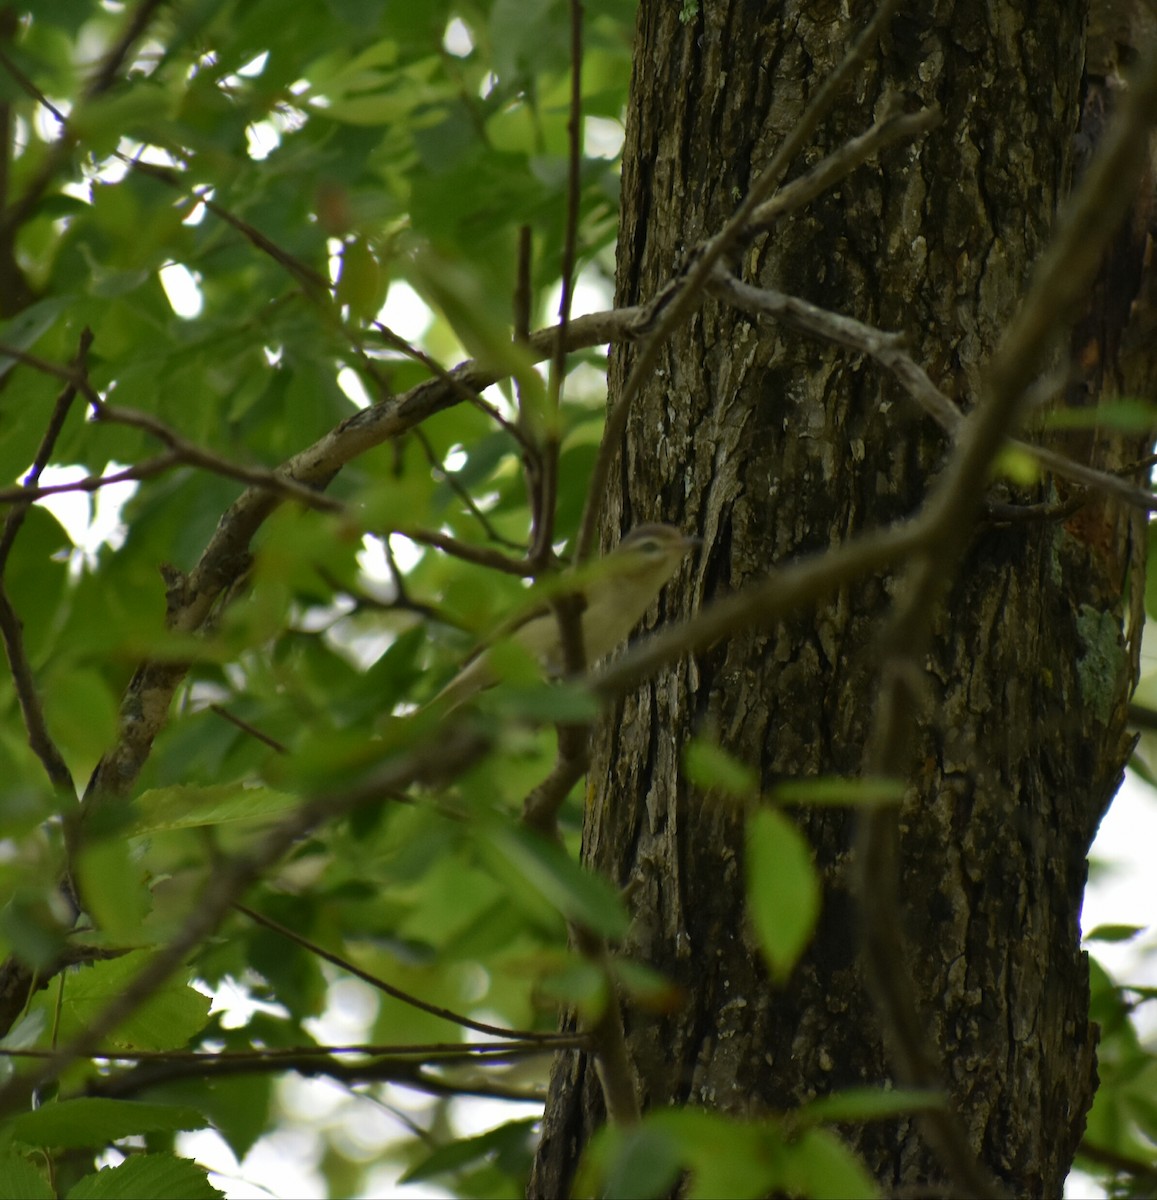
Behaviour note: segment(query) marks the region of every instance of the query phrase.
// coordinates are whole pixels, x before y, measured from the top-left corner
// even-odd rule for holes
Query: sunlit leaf
[[[785,981],[809,942],[819,915],[821,891],[809,844],[795,825],[780,813],[770,809],[760,809],[748,819],[746,845],[746,870],[749,913],[773,978],[778,982]]]

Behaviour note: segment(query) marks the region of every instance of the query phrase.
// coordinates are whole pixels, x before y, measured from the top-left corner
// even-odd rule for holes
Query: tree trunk
[[[975,1153],[1014,1194],[1060,1195],[1095,1087],[1095,1040],[1078,926],[1088,847],[1128,757],[1125,706],[1135,672],[1129,578],[1141,569],[1135,523],[1116,501],[1094,501],[1065,518],[982,522],[944,608],[922,682],[925,703],[902,814],[901,881],[914,994],[944,1068],[944,1083]],[[825,880],[823,915],[813,945],[784,988],[771,985],[744,921],[741,813],[690,785],[680,770],[681,747],[703,732],[758,769],[762,782],[860,773],[873,714],[891,577],[848,585],[824,607],[734,638],[654,679],[605,718],[594,737],[585,861],[629,892],[636,916],[623,952],[660,970],[681,987],[685,1004],[669,1016],[626,1011],[627,1037],[643,1105],[688,1104],[748,1115],[787,1108],[847,1086],[882,1084],[892,1077],[861,966],[849,867],[854,815],[840,808],[796,811]],[[1012,314],[1069,186],[1082,91],[1085,5],[958,2],[904,7],[795,172],[866,127],[889,100],[941,107],[945,123],[918,143],[890,150],[750,248],[741,275],[910,337],[913,356],[965,408],[975,400],[980,370]],[[682,616],[800,554],[823,550],[917,510],[950,449],[946,439],[875,365],[708,301],[672,338],[634,406],[607,530],[663,519],[704,536],[703,552],[666,588],[657,617]],[[625,156],[617,302],[648,300],[695,244],[722,226],[860,27],[835,0],[732,4],[703,0],[684,24],[678,3],[642,0]],[[581,1149],[604,1116],[594,1069],[574,1053],[557,1060],[531,1195],[566,1195]],[[911,1120],[843,1130],[887,1191],[918,1193],[951,1184]],[[1138,440],[1095,438],[1082,451],[1106,467],[1135,460]],[[623,385],[633,351],[614,356],[611,394]],[[1027,498],[1048,501],[1068,494],[1046,478]],[[1025,500],[996,482],[994,498]]]

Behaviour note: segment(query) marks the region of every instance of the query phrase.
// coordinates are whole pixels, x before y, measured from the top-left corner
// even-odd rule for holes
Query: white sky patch
[[[244,65],[238,68],[236,74],[241,77],[246,78],[254,78],[260,75],[264,70],[269,57],[269,51],[263,51]]]
[[[261,161],[267,157],[281,145],[281,134],[275,125],[268,120],[251,123],[246,128],[247,152],[252,161]]]
[[[469,30],[460,18],[455,17],[447,25],[443,40],[443,47],[449,54],[461,58],[467,57],[474,50],[474,42]]]
[[[200,315],[203,309],[204,300],[198,275],[179,263],[169,263],[159,271],[160,280],[170,304],[175,314],[184,319],[191,319]]]
[[[198,980],[193,986],[212,998],[211,1013],[224,1013],[221,1023],[222,1027],[228,1029],[245,1027],[255,1013],[261,1012],[284,1018],[289,1014],[283,1006],[254,999],[246,987],[227,975],[218,985],[210,986]]]
[[[340,275],[344,245],[341,239],[331,237],[326,239],[327,256],[329,277],[331,284],[335,285]]]
[[[391,282],[384,304],[378,314],[378,319],[397,335],[411,343],[419,341],[424,337],[433,321],[433,313],[414,289],[403,281]]]
[[[33,115],[33,126],[37,137],[44,142],[53,142],[60,136],[62,128],[56,116],[43,105],[37,105]],[[49,100],[58,111],[67,117],[72,109],[69,101],[48,97]]]
[[[77,570],[81,561],[92,561],[101,546],[108,545],[115,549],[123,544],[128,529],[121,519],[121,509],[140,487],[136,481],[127,481],[99,489],[96,493],[78,492],[59,493],[36,502],[49,511],[61,524],[76,547],[78,556],[73,562]],[[86,477],[88,472],[79,465],[48,466],[40,477],[41,486],[55,486],[75,482]],[[125,469],[123,464],[111,462],[105,466],[104,474],[114,474]]]
[[[369,984],[357,979],[343,976],[331,982],[328,989],[326,1011],[318,1018],[307,1018],[303,1025],[320,1042],[331,1045],[353,1044],[366,1041],[379,1008],[378,994]]]
[[[621,152],[625,135],[624,127],[620,121],[608,118],[594,117],[587,117],[584,122],[584,153],[589,157],[603,158],[608,160],[616,158]]]
[[[494,406],[500,414],[509,420],[513,420],[517,413],[514,405],[500,384],[495,383],[489,386],[481,392],[482,397]]]
[[[571,318],[608,310],[612,305],[613,297],[610,283],[597,274],[588,272],[579,276],[574,287],[571,306]],[[552,321],[556,319],[561,299],[561,283],[552,288],[547,301],[546,310]]]
[[[349,367],[344,367],[338,372],[337,383],[343,392],[359,410],[368,408],[371,404],[372,400],[361,378],[356,371]]]

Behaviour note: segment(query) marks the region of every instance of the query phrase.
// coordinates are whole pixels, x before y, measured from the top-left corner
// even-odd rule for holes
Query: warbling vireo
[[[581,614],[584,654],[590,666],[624,642],[690,549],[701,539],[684,535],[678,528],[663,524],[644,524],[630,531],[613,550],[596,564],[588,579],[575,590],[584,602]],[[558,618],[549,606],[534,611],[504,636],[520,645],[539,661],[548,677],[556,678],[564,674],[565,664]],[[497,682],[489,647],[483,647],[427,706],[450,710]]]

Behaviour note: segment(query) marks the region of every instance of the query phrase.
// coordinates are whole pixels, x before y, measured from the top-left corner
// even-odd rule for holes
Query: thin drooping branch
[[[80,492],[94,493],[106,487],[127,482],[139,482],[153,478],[167,471],[186,464],[179,454],[168,452],[143,461],[130,468],[104,475],[91,475],[66,483],[38,486],[26,488],[14,487],[0,489],[0,505],[17,504],[41,499],[49,496]]]
[[[496,1081],[460,1082],[423,1070],[424,1063],[407,1057],[385,1056],[362,1063],[305,1057],[296,1061],[259,1060],[144,1064],[132,1070],[91,1081],[86,1088],[86,1094],[111,1098],[125,1098],[164,1084],[190,1079],[211,1080],[242,1075],[279,1074],[291,1069],[302,1076],[327,1078],[348,1084],[391,1083],[432,1095],[446,1097],[468,1096],[519,1102],[542,1102],[543,1096],[539,1089],[507,1087]],[[554,1047],[544,1045],[538,1053],[549,1053]],[[476,1055],[470,1065],[479,1065]]]
[[[558,312],[559,335],[550,361],[544,421],[539,423],[537,487],[532,498],[533,525],[528,557],[540,568],[550,569],[554,564],[553,546],[558,488],[559,457],[561,436],[561,406],[566,380],[566,334],[570,321],[574,290],[580,208],[583,123],[582,86],[583,42],[583,13],[581,0],[569,0],[570,52],[570,90],[567,129],[567,181],[561,265],[561,291]]]
[[[49,732],[31,664],[25,648],[22,623],[9,597],[5,575],[11,551],[28,513],[30,504],[39,491],[38,482],[50,462],[57,441],[78,394],[78,386],[69,380],[58,396],[30,468],[21,488],[13,489],[22,502],[9,511],[0,530],[0,632],[31,749],[40,760],[54,789],[64,795],[76,798],[76,788],[64,756]],[[91,332],[84,330],[72,366],[73,371],[83,372],[92,339]]]
[[[501,369],[467,360],[449,373],[449,380],[431,379],[396,397],[357,412],[275,470],[277,477],[311,490],[323,490],[345,465],[377,446],[408,431],[431,416],[460,402],[462,388],[478,393],[501,377]],[[266,487],[249,487],[225,513],[198,563],[183,580],[168,617],[171,630],[192,634],[203,626],[221,595],[248,568],[250,540],[283,499]],[[153,740],[165,723],[172,697],[186,673],[181,664],[145,662],[138,668],[121,703],[122,720],[117,743],[100,762],[89,786],[90,793],[122,794],[131,787],[148,756]],[[572,319],[567,340],[572,351],[623,338],[639,310],[630,308]],[[532,334],[526,348],[535,362],[550,356],[559,332],[552,327]]]
[[[865,772],[885,777],[906,776],[921,703],[911,681],[919,676],[937,615],[955,579],[981,505],[992,464],[1006,438],[1017,427],[1028,393],[1060,334],[1066,334],[1099,267],[1103,250],[1123,219],[1148,164],[1149,134],[1157,108],[1157,47],[1152,46],[1098,154],[1059,223],[1057,233],[1033,275],[1030,287],[982,377],[981,400],[968,418],[944,472],[924,506],[920,520],[938,533],[911,559],[898,592],[885,643],[886,661],[876,721],[865,762]],[[893,1063],[903,1083],[928,1088],[938,1088],[943,1080],[939,1058],[926,1033],[914,999],[899,896],[899,814],[893,808],[861,813],[857,844],[858,894],[869,973]],[[952,1112],[932,1109],[916,1117],[959,1187],[975,1195],[995,1196],[1003,1193],[978,1162]]]
[[[8,356],[50,376],[62,379],[93,407],[93,421],[108,424],[120,424],[144,430],[169,448],[169,454],[158,457],[111,477],[92,477],[70,484],[40,489],[38,496],[76,490],[93,491],[110,483],[149,477],[174,464],[195,466],[219,475],[274,492],[320,510],[339,512],[345,510],[343,505],[275,471],[235,463],[200,447],[150,414],[108,404],[91,385],[82,361],[66,369],[16,347],[0,343],[0,355]],[[0,493],[0,500],[33,499],[16,490],[8,489]]]
[[[843,315],[819,308],[805,300],[771,289],[756,288],[728,275],[719,274],[709,286],[713,295],[747,312],[769,316],[805,333],[868,355],[893,374],[914,401],[954,438],[960,433],[966,415],[936,386],[923,368],[905,351],[907,340],[904,334],[880,330]],[[1126,478],[1082,464],[1054,450],[1011,436],[1006,444],[1032,458],[1039,466],[1065,478],[1113,496],[1146,511],[1157,511],[1157,494],[1130,483]]]
[[[588,1044],[582,1036],[550,1032],[530,1039],[491,1040],[482,1042],[364,1043],[341,1045],[300,1045],[285,1047],[258,1046],[239,1050],[165,1050],[159,1051],[101,1048],[90,1053],[89,1060],[96,1062],[188,1063],[229,1061],[239,1063],[282,1062],[356,1055],[363,1057],[421,1057],[445,1062],[462,1063],[490,1060],[498,1062],[515,1058],[532,1056],[560,1049],[583,1049]],[[49,1049],[0,1048],[0,1058],[39,1060],[50,1059],[55,1052]]]
[[[175,935],[149,957],[143,968],[69,1043],[35,1071],[13,1077],[0,1088],[0,1115],[25,1107],[34,1092],[56,1078],[72,1063],[87,1058],[183,964],[188,956],[218,929],[234,903],[299,841],[320,826],[417,783],[436,785],[454,777],[484,756],[489,743],[475,732],[459,728],[432,742],[427,741],[400,757],[387,761],[356,784],[339,793],[313,795],[272,828],[252,850],[220,861],[215,867],[198,900]]]
[[[257,923],[300,945],[315,956],[362,980],[375,989],[409,1006],[454,1024],[499,1038],[532,1041],[550,1040],[555,1034],[512,1029],[478,1021],[449,1009],[425,1001],[389,983],[378,976],[359,967],[345,958],[329,951],[295,931],[243,904],[235,902],[233,907]]]

